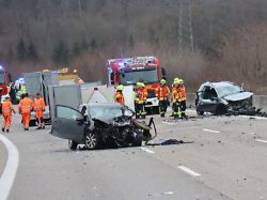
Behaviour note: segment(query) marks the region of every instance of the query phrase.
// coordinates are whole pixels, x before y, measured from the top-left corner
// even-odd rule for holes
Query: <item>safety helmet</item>
[[[184,84],[184,80],[183,79],[179,79],[179,84],[182,84],[180,85]]]
[[[137,82],[136,85],[138,87],[144,87],[144,84],[141,82]]]
[[[166,84],[166,80],[165,79],[161,79],[160,82],[162,84]]]
[[[179,82],[180,79],[179,78],[175,78],[173,84],[179,84],[180,80]]]
[[[120,86],[119,84],[116,88],[116,90],[121,91],[123,91],[124,87],[121,83]]]

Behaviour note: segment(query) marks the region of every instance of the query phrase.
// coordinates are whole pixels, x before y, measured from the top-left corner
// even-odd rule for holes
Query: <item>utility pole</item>
[[[194,51],[194,45],[192,25],[192,0],[179,0],[179,11],[178,16],[179,14],[178,21],[178,46],[179,52],[183,52],[186,49],[192,52]]]

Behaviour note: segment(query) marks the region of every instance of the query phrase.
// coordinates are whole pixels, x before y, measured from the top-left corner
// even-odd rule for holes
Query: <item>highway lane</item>
[[[264,131],[267,125],[265,121],[239,117],[210,117],[202,119],[192,119],[188,121],[180,121],[175,123],[168,121],[167,123],[156,117],[157,125],[159,129],[159,139],[174,138],[195,142],[187,144],[151,147],[93,151],[79,151],[73,152],[67,149],[66,141],[50,136],[48,130],[42,131],[32,130],[28,133],[22,132],[17,123],[9,137],[18,147],[20,154],[19,170],[9,199],[195,199],[238,199],[242,200],[261,199],[266,199],[267,177],[266,168],[267,164],[266,157],[267,144],[255,140],[260,139],[267,140],[267,136]]]
[[[0,177],[2,173],[5,166],[7,155],[6,149],[5,148],[3,144],[3,143],[0,142]]]

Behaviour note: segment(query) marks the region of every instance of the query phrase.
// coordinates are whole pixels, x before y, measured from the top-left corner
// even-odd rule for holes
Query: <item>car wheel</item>
[[[204,115],[204,111],[200,111],[198,110],[196,111],[198,116],[203,116]]]
[[[227,113],[227,110],[225,106],[221,104],[219,105],[218,105],[216,110],[215,115],[222,115]]]
[[[70,149],[71,150],[75,151],[77,149],[78,143],[76,143],[76,142],[72,140],[68,140],[68,145]]]
[[[36,126],[36,120],[30,120],[29,126],[31,127]]]
[[[99,143],[99,139],[96,133],[94,132],[88,132],[85,136],[85,147],[90,150],[95,149],[98,147]]]
[[[144,135],[139,133],[136,137],[135,139],[135,143],[134,141],[133,146],[138,147],[138,146],[142,146],[143,136]]]

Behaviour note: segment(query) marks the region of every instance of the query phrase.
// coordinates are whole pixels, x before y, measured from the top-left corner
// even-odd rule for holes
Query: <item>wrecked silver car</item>
[[[156,133],[156,130],[153,118],[151,118],[149,124],[134,119],[134,112],[127,107],[111,103],[103,104],[95,103],[93,104],[82,105],[80,111],[63,105],[57,105],[55,110],[56,112],[55,120],[53,120],[51,134],[59,138],[68,139],[69,143],[69,148],[72,150],[76,150],[79,144],[84,144],[85,149],[93,149],[110,147],[110,148],[134,146],[141,146],[143,141],[148,141],[152,139],[150,132],[152,125]]]
[[[231,82],[225,81],[220,82],[206,82],[201,85],[196,94],[196,99],[195,104],[198,115],[203,115],[206,111],[217,115],[228,114],[248,114],[256,111],[253,107],[253,93],[245,91],[239,86]]]

